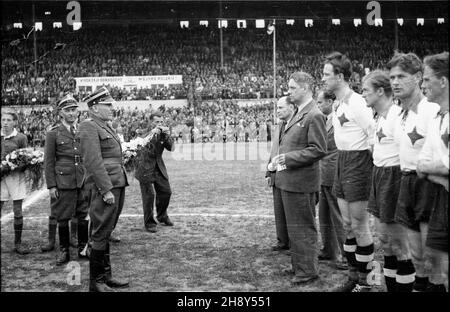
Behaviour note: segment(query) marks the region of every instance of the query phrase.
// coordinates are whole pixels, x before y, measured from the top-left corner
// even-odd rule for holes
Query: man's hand
[[[273,162],[270,162],[267,167],[268,171],[272,171],[270,172],[276,171],[276,169],[277,165]]]
[[[417,177],[420,179],[423,179],[427,177],[427,173],[421,172],[423,171],[416,170]]]
[[[49,189],[49,193],[51,198],[56,199],[59,197],[59,193],[57,188],[55,187],[53,187]]]
[[[155,128],[151,130],[151,132],[152,136],[160,134],[162,132],[160,128],[159,127],[155,127]]]
[[[163,126],[159,126],[159,129],[163,132],[161,133],[170,134],[170,128],[168,127]]]
[[[114,204],[115,200],[114,196],[111,191],[109,191],[103,195],[103,200],[106,204],[110,205]]]
[[[428,175],[427,179],[434,183],[442,185],[446,190],[448,193],[449,189],[449,182],[448,177],[444,177],[435,175]]]
[[[278,164],[282,166],[285,165],[285,154],[281,154],[276,156],[275,156],[272,161],[272,164],[273,162],[275,166],[276,165]]]
[[[427,177],[427,173],[423,171],[425,170],[423,162],[419,161],[416,167],[416,173],[418,177],[418,178],[422,179]]]

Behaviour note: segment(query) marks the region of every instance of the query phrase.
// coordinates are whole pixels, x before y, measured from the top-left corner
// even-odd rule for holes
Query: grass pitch
[[[130,288],[121,291],[142,292],[211,291],[252,291],[282,292],[331,291],[346,279],[346,271],[337,271],[327,262],[320,262],[320,279],[306,286],[291,286],[290,277],[281,273],[282,269],[290,267],[290,255],[273,252],[269,249],[276,241],[272,193],[265,183],[263,169],[267,160],[266,153],[256,160],[248,156],[254,147],[242,143],[237,145],[235,156],[244,148],[246,156],[244,160],[234,160],[224,157],[224,160],[196,160],[182,159],[165,151],[165,157],[173,193],[168,211],[175,227],[158,226],[158,233],[149,233],[144,230],[139,182],[129,175],[130,186],[126,190],[125,206],[116,230],[122,241],[111,246],[111,258],[114,276],[130,279]],[[23,241],[33,248],[33,253],[22,257],[12,252],[14,238],[12,220],[2,220],[1,263],[1,291],[88,291],[89,270],[87,261],[78,261],[75,249],[71,249],[73,262],[66,266],[58,267],[54,264],[58,252],[41,253],[39,247],[45,242],[47,234],[47,219],[49,212],[49,198],[47,194],[24,211],[24,226]],[[2,215],[12,211],[7,207]]]

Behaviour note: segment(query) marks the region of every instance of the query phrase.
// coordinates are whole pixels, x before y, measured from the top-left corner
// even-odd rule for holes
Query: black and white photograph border
[[[323,86],[322,75],[324,56],[333,51],[343,52],[352,60],[353,72],[349,86],[360,94],[362,77],[377,68],[384,68],[395,51],[416,53],[421,59],[427,55],[448,51],[448,1],[6,1],[2,1],[2,149],[4,141],[3,124],[4,109],[13,110],[18,118],[14,127],[27,137],[27,147],[44,153],[47,135],[63,118],[59,102],[68,93],[78,102],[78,123],[89,119],[88,111],[97,105],[91,103],[89,97],[98,87],[106,86],[114,100],[111,126],[129,153],[125,158],[139,154],[136,139],[147,139],[165,147],[164,126],[153,136],[154,111],[160,112],[174,147],[165,150],[156,162],[156,178],[170,181],[168,207],[162,220],[156,207],[152,231],[144,219],[142,183],[147,183],[156,196],[150,205],[158,207],[158,193],[161,187],[155,180],[141,182],[142,167],[131,165],[126,171],[128,182],[122,211],[109,240],[111,262],[115,277],[129,281],[129,287],[114,290],[122,292],[186,292],[170,299],[173,307],[206,309],[216,306],[266,310],[271,308],[271,297],[278,293],[335,292],[347,281],[347,270],[337,269],[335,261],[323,257],[318,263],[318,279],[304,284],[292,284],[292,256],[289,248],[276,250],[277,238],[272,187],[267,184],[266,176],[279,120],[280,98],[291,94],[289,82],[291,73],[302,71],[309,73],[314,80],[311,90],[315,100]],[[43,161],[39,178],[27,173],[26,194],[21,207],[23,218],[22,244],[29,250],[29,254],[18,254],[15,242],[15,207],[12,199],[2,204],[1,227],[1,292],[87,292],[91,288],[89,259],[79,258],[79,248],[70,247],[66,264],[56,265],[62,248],[59,234],[53,234],[53,251],[42,252],[42,247],[49,239],[50,196]],[[372,214],[369,220],[375,251],[367,278],[373,292],[386,292],[383,270],[383,251]],[[318,208],[316,204],[315,222],[317,249],[322,249]],[[226,294],[209,301],[207,293]],[[2,151],[2,181],[9,173],[3,171],[4,155]]]

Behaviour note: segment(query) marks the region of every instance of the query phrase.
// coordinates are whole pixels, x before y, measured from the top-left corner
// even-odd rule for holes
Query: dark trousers
[[[154,201],[156,205],[157,219],[161,221],[167,217],[167,210],[170,200],[171,194],[171,190],[169,181],[156,169],[156,175],[154,183],[140,181],[140,186],[143,206],[144,218],[144,226],[148,226],[157,223],[154,218],[153,213]]]
[[[88,190],[81,188],[78,188],[69,190],[61,189],[59,191],[59,197],[55,199],[53,198],[50,199],[51,213],[51,217],[54,217],[58,222],[62,222],[70,220],[74,216],[79,220],[84,220],[88,214],[89,200],[88,195]]]
[[[319,203],[319,217],[320,229],[323,245],[323,251],[324,255],[333,258],[331,259],[336,259],[340,256],[345,254],[343,249],[343,245],[345,240],[345,232],[343,226],[343,220],[336,198],[332,192],[332,186],[326,186],[322,185],[321,188]]]
[[[115,202],[111,205],[106,204],[103,200],[103,196],[96,190],[91,190],[91,200],[89,214],[91,220],[92,232],[91,234],[92,248],[98,250],[105,250],[111,234],[116,225],[124,204],[125,194],[125,187],[111,189],[112,194],[113,193]]]
[[[278,245],[285,247],[289,247],[289,239],[287,225],[285,212],[282,203],[281,190],[273,186],[274,213],[275,217],[276,232]]]
[[[274,205],[276,213],[277,233],[280,231],[280,239],[286,239],[286,232],[283,228],[282,219],[282,212],[284,212],[288,239],[290,248],[292,267],[296,276],[303,277],[318,276],[318,251],[317,247],[318,239],[318,232],[315,223],[315,205],[316,193],[300,193],[288,192],[273,186],[274,200]],[[280,227],[278,231],[278,224]]]

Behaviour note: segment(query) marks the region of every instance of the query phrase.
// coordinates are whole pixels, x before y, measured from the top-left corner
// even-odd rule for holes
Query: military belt
[[[63,162],[78,163],[82,163],[82,157],[79,155],[74,155],[73,157],[69,156],[58,156],[56,159],[57,162]]]

